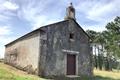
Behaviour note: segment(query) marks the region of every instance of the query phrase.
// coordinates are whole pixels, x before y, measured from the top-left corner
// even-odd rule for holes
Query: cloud
[[[8,43],[14,39],[16,38],[14,37],[9,36],[13,33],[12,32],[11,27],[7,26],[0,26],[0,58],[3,58],[4,56],[4,45]]]
[[[109,4],[103,4],[105,5],[99,4],[95,5],[89,12],[88,10],[87,16],[89,19],[96,20],[94,19],[99,20],[103,20],[104,18],[103,17],[108,13],[110,13],[111,11],[111,9],[112,11],[114,7],[112,6],[115,6],[111,3]],[[106,13],[106,12],[107,12],[107,13]]]
[[[10,36],[5,37],[7,36],[1,36],[0,39],[0,46],[1,44],[4,45],[14,40],[16,37],[12,36],[8,37]]]
[[[102,27],[106,25],[103,24],[101,25],[92,25],[94,26],[85,25],[88,27],[83,27],[85,31],[88,30],[93,30],[97,32],[101,32],[107,29],[104,28],[106,27]],[[84,24],[83,26],[85,26]]]
[[[33,25],[32,30],[36,29],[45,25],[51,24],[57,22],[55,21],[59,21],[59,19],[49,19],[49,17],[45,16],[39,16],[39,17],[35,19]]]
[[[43,25],[45,25],[47,21],[46,22],[47,18],[47,17],[43,15],[41,16],[39,16],[35,18],[32,24],[32,28],[33,30],[38,28],[42,26]]]
[[[4,58],[4,54],[5,50],[4,46],[0,46],[0,58]]]
[[[83,12],[86,16],[87,18],[92,20],[99,21],[108,20],[113,18],[113,16],[116,17],[113,15],[120,15],[120,11],[119,13],[120,7],[119,8],[120,1],[118,0],[108,0],[110,1],[104,0],[99,1],[95,0],[91,0],[93,1],[90,0],[88,1],[83,1],[83,3],[79,3],[76,7],[77,8],[79,12]]]
[[[2,12],[3,14],[3,11],[15,11],[19,9],[19,6],[17,4],[10,1],[5,0],[1,0],[0,5],[1,3],[0,8],[0,14]]]
[[[88,11],[87,16],[89,19],[95,20],[99,21],[97,20],[102,21],[104,20],[104,22],[107,18],[107,20],[112,19],[114,13],[115,14],[116,13],[116,9],[119,9],[117,11],[119,14],[120,12],[118,12],[120,9],[120,7],[118,7],[118,3],[119,3],[120,5],[120,1],[119,0],[117,4],[117,2],[116,1],[112,1],[112,2],[105,4],[99,3],[95,5],[94,5],[92,9]]]
[[[16,4],[10,1],[5,0],[1,0],[0,3],[0,21],[2,22],[6,22],[13,18],[13,16],[17,15],[15,14],[16,12],[19,8],[20,7]]]
[[[56,11],[59,13],[57,14],[51,10],[52,9],[54,8],[49,9],[48,11],[47,7],[48,9],[50,5],[53,6],[51,5],[52,1],[51,0],[45,1],[43,0],[39,1],[39,4],[37,0],[35,0],[31,2],[28,1],[28,2],[25,6],[23,2],[22,4],[19,11],[18,12],[18,17],[21,19],[23,19],[27,21],[31,24],[32,28],[31,27],[32,30],[40,27],[44,25],[49,24],[60,20],[59,19],[60,16],[57,15],[60,13],[60,9]]]
[[[14,3],[13,3],[9,1],[5,1],[3,4],[3,6],[5,9],[12,10],[16,10],[20,7]]]
[[[14,28],[14,30],[18,30],[22,33],[19,34],[24,34],[24,31],[26,32],[27,32],[26,29],[28,30],[29,29],[33,30],[40,27],[44,25],[50,24],[61,20],[64,18],[66,8],[69,4],[68,0],[53,0],[55,1],[50,0],[44,1],[46,0],[0,0],[0,49],[1,49],[5,50],[3,49],[5,44],[13,40],[16,36],[10,36],[16,31],[12,31],[12,28]],[[79,0],[70,0],[70,2],[72,1],[74,6],[76,10],[77,21],[81,23],[80,24],[85,30],[89,29],[97,31],[101,31],[105,30],[105,25],[109,22],[113,20],[116,16],[120,16],[120,8],[119,3],[120,5],[120,0]],[[12,26],[8,25],[11,24]],[[25,29],[23,30],[23,27]],[[19,25],[20,27],[17,26]],[[26,26],[24,27],[22,26]],[[0,52],[2,53],[4,52]],[[6,26],[7,25],[9,26]],[[0,50],[1,51],[3,50]]]
[[[1,27],[0,25],[0,36],[9,35],[11,33],[10,28],[11,27],[5,26]]]
[[[116,16],[120,16],[120,8],[119,3],[120,5],[120,0],[98,0],[100,1],[96,0],[85,0],[87,1],[83,1],[79,3],[77,3],[76,8],[76,10],[80,13],[84,14],[84,19],[89,21],[88,23],[86,22],[87,23],[83,23],[81,24],[85,25],[87,26],[84,28],[88,28],[96,31],[100,31],[105,30],[105,27],[107,23],[113,20]],[[90,21],[94,21],[96,23],[89,23]]]
[[[5,21],[9,19],[9,17],[4,15],[0,14],[0,21]]]
[[[5,49],[4,45],[14,40],[16,37],[13,37],[9,36],[11,37],[0,36],[0,58],[4,58]]]
[[[11,31],[12,27],[11,28],[9,24],[11,18],[12,19],[15,14],[13,14],[15,10],[16,11],[18,8],[18,6],[14,3],[13,3],[10,1],[4,0],[0,0],[0,59],[2,57],[3,59],[4,55],[4,45],[14,39],[10,36],[12,33],[12,29]]]

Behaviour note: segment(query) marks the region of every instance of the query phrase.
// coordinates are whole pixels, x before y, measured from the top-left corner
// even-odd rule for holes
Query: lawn
[[[120,72],[116,71],[102,71],[94,69],[94,74],[95,78],[94,76],[95,80],[120,80]]]
[[[28,74],[25,72],[19,70],[15,68],[10,66],[3,63],[0,63],[0,80],[46,80],[42,78],[40,78],[37,76]]]
[[[0,63],[0,80],[46,80],[46,79],[38,77],[38,76],[27,74],[27,73],[22,71],[10,66],[3,63]],[[59,80],[115,80],[120,80],[120,72],[115,71],[111,72],[105,71],[96,70],[95,68],[94,73],[94,77],[92,79],[90,78],[85,77],[87,76],[81,78],[83,79],[80,78],[82,77],[78,78],[73,79],[67,78],[59,77]]]
[[[91,77],[83,76],[82,76],[75,78],[70,79],[72,78],[64,78],[64,79],[60,77],[56,79],[58,80],[62,80],[60,79],[65,80],[120,80],[120,72],[114,71],[102,71],[94,69],[93,73],[94,71],[94,76],[90,78]]]

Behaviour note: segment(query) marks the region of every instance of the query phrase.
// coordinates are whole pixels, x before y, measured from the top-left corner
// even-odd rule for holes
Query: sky
[[[98,31],[102,32],[101,31],[105,30],[105,25],[109,22],[113,20],[116,16],[120,16],[120,0],[0,0],[0,58],[2,58],[4,57],[5,49],[4,45],[12,41],[25,34],[42,26],[45,25],[52,23],[58,22],[64,20],[64,19],[66,12],[66,7],[68,7],[70,2],[72,2],[74,7],[76,10],[76,20],[84,30],[90,29],[91,30]]]

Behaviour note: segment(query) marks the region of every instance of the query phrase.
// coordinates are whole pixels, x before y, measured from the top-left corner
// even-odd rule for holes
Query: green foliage
[[[95,63],[94,61],[96,67],[96,69],[98,65],[99,69],[101,69],[101,66],[106,65],[107,65],[107,68],[105,69],[109,70],[113,70],[111,69],[112,67],[111,58],[113,58],[113,56],[117,59],[119,58],[120,60],[120,17],[117,16],[114,20],[115,21],[109,22],[106,26],[106,30],[102,32],[96,32],[92,30],[88,30],[86,31],[90,37],[92,41],[91,42],[91,43],[95,43],[94,44],[98,51],[97,50],[98,54],[98,56],[96,59],[96,52],[94,52],[95,54],[94,59]],[[103,59],[104,52],[106,52],[107,56],[106,62],[108,63],[103,64],[104,60]],[[96,47],[96,44],[98,44],[102,46],[102,49],[99,49],[99,47]]]
[[[91,40],[92,44],[94,41],[94,40],[96,37],[97,32],[96,32],[92,30],[87,30],[86,32],[89,36]]]
[[[120,56],[120,48],[119,44],[120,40],[120,17],[116,17],[113,22],[111,22],[106,25],[106,30],[107,28],[106,32],[108,32],[104,35],[108,37],[104,38],[106,39],[106,46],[105,47],[108,52],[108,54],[111,54],[115,56],[116,54],[119,58]]]

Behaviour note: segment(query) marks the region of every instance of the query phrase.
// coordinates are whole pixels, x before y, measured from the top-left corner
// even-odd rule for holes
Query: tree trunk
[[[96,49],[96,43],[95,46],[95,51],[94,49],[95,54],[94,58],[95,64],[96,70],[98,66],[97,65],[97,60]]]

